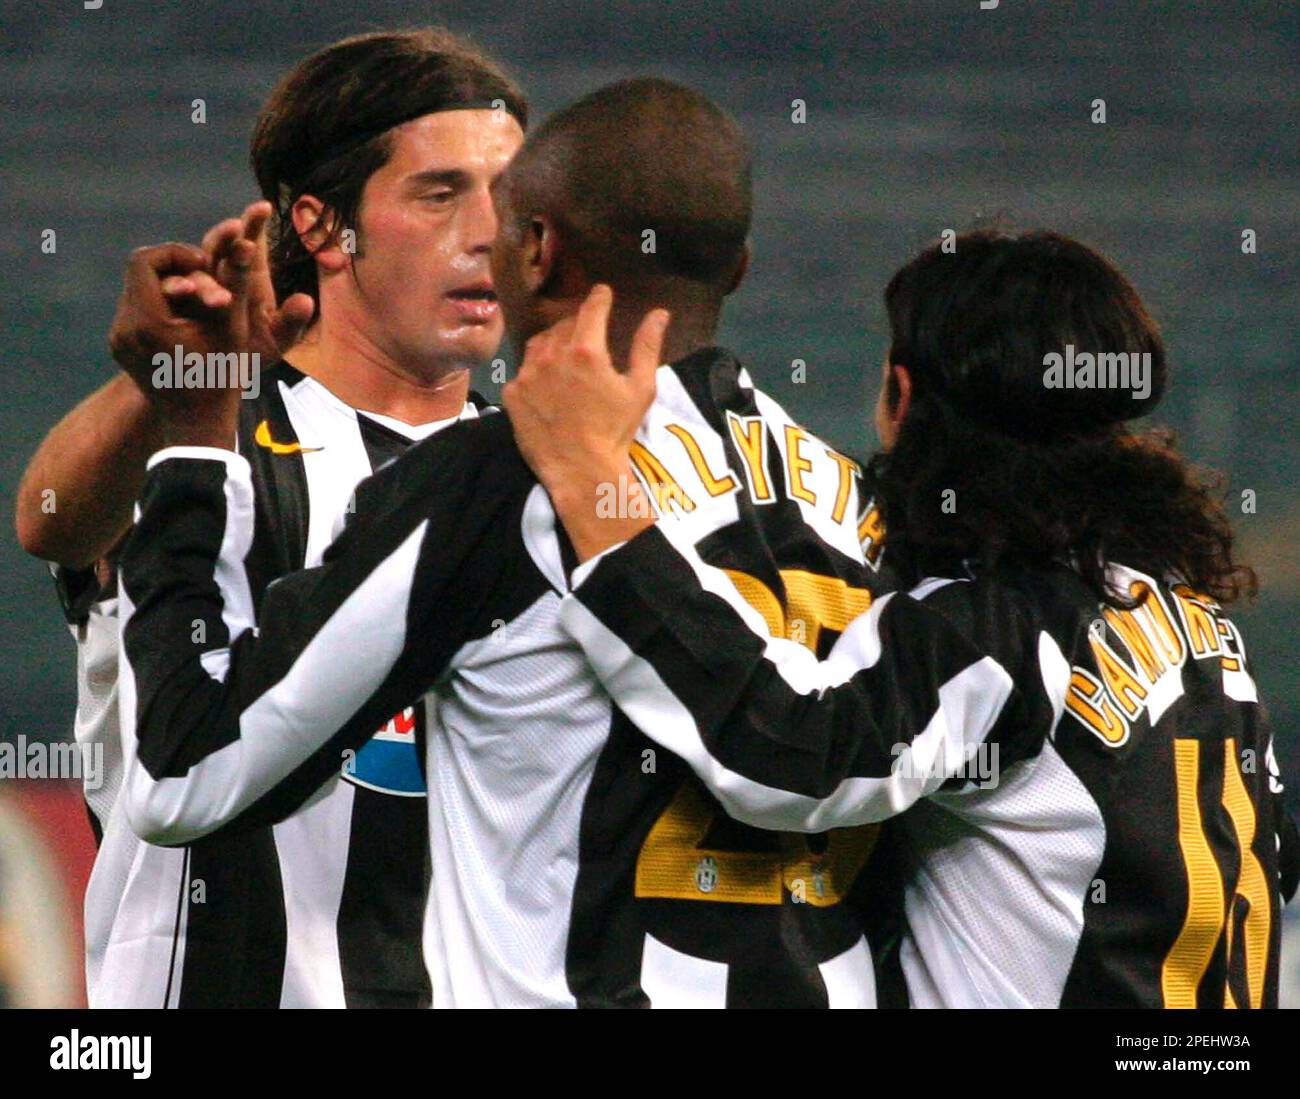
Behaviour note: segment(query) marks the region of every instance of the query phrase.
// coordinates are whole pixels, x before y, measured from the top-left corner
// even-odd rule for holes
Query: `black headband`
[[[454,110],[504,109],[522,125],[522,120],[516,110],[504,96],[499,95],[489,98],[483,96],[448,99],[444,96],[394,114],[391,118],[331,146],[319,155],[312,158],[312,169],[358,149],[375,138],[398,126],[428,114]]]

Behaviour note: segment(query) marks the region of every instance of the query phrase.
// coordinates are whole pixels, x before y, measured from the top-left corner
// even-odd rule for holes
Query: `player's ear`
[[[900,428],[910,408],[912,392],[912,381],[909,368],[902,364],[891,364],[889,368],[890,372],[890,402],[889,417],[896,430]]]
[[[334,234],[334,215],[319,199],[310,195],[302,195],[295,201],[290,211],[294,228],[306,249],[314,256],[318,264],[328,272],[342,271],[348,265],[348,253]]]
[[[747,273],[751,259],[750,241],[746,240],[734,274],[724,295],[730,295],[740,286]]]
[[[536,295],[556,276],[560,248],[557,227],[554,221],[545,214],[536,214],[529,218],[525,228],[523,254],[524,275],[528,289]]]

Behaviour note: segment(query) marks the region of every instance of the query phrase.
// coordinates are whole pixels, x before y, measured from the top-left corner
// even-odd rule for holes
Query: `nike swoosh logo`
[[[277,442],[272,438],[268,421],[264,419],[258,425],[254,434],[254,440],[257,444],[277,455],[288,455],[298,453],[308,453],[323,450],[323,447],[305,447],[296,442],[290,443]]]

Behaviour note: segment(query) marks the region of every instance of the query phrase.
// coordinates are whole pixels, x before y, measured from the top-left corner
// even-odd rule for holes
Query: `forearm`
[[[19,542],[32,555],[71,567],[84,567],[108,552],[130,525],[133,505],[143,482],[147,457],[162,444],[161,422],[144,395],[129,377],[120,374],[78,405],[51,430],[27,466],[17,494],[15,522]]]
[[[579,563],[585,562],[613,546],[631,539],[654,523],[654,514],[648,498],[627,462],[612,461],[598,466],[547,473],[544,481],[556,512],[572,544]]]
[[[765,621],[741,598],[726,573],[705,565],[688,546],[674,546],[661,528],[643,535],[575,575],[577,586],[562,606],[562,619],[617,705],[648,736],[684,759],[734,818],[759,827],[793,831],[821,831],[887,819],[939,787],[987,736],[1011,693],[1010,676],[934,613],[906,595],[887,596],[850,624],[825,661],[798,643],[769,636]]]
[[[284,818],[341,769],[344,751],[361,746],[388,716],[414,701],[422,691],[410,662],[402,662],[406,633],[392,624],[404,622],[422,528],[371,530],[326,566],[287,575],[266,591],[256,631],[243,561],[251,541],[253,498],[247,462],[234,456],[166,451],[146,480],[138,522],[120,559],[123,624],[123,743],[126,777],[122,792],[128,819],[141,837],[155,843],[182,843],[222,828],[253,826]]]

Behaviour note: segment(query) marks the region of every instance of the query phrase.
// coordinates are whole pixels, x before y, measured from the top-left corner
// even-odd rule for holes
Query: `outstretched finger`
[[[249,281],[257,260],[257,246],[255,242],[240,238],[232,243],[218,272],[219,281],[233,292],[243,294],[247,292]]]
[[[241,216],[243,238],[251,241],[255,241],[271,216],[272,210],[271,204],[263,199],[247,205]]]
[[[227,349],[239,352],[248,351],[254,322],[250,305],[249,274],[256,250],[255,244],[240,236],[228,245],[224,257],[216,269],[217,281],[229,294],[228,306],[223,310],[218,323]]]
[[[607,346],[608,323],[613,301],[613,291],[607,284],[598,283],[592,287],[587,297],[577,311],[573,339],[580,346]]]
[[[246,207],[242,217],[243,228],[242,238],[253,243],[256,247],[252,270],[256,272],[268,268],[267,226],[272,214],[272,207],[269,202],[262,200],[251,204]]]
[[[658,368],[662,365],[662,354],[666,330],[670,320],[669,310],[660,308],[649,311],[639,325],[631,342],[626,376],[635,387],[652,398],[655,390],[655,380]]]
[[[211,269],[215,270],[217,264],[224,258],[235,241],[241,239],[243,232],[243,222],[241,218],[228,218],[211,227],[205,234],[202,241],[202,247]]]

